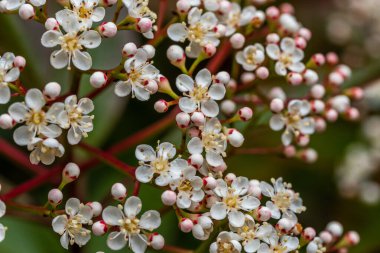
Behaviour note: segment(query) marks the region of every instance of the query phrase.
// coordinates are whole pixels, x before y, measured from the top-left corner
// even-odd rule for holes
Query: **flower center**
[[[194,24],[189,27],[188,34],[188,39],[191,41],[193,41],[200,44],[204,38],[205,32],[200,22],[199,22],[195,24]]]
[[[300,115],[298,114],[293,114],[291,115],[292,114],[288,115],[287,120],[288,120],[288,124],[291,125],[297,124],[301,119]]]
[[[240,235],[246,240],[254,239],[255,237],[255,233],[249,226],[245,225],[241,228],[241,232]]]
[[[77,11],[78,16],[82,19],[89,19],[91,16],[93,12],[93,9],[88,9],[86,8],[84,3],[82,3],[82,4]]]
[[[271,198],[274,203],[278,208],[282,210],[286,210],[290,207],[291,203],[291,197],[289,193],[285,192],[279,192]]]
[[[275,246],[273,249],[273,253],[282,253],[286,252],[287,248],[286,250],[286,247],[278,245],[279,246]]]
[[[195,86],[193,90],[191,91],[190,92],[189,96],[195,100],[195,101],[200,102],[208,99],[208,88],[206,87],[199,86]]]
[[[158,158],[151,162],[151,165],[154,169],[155,173],[160,173],[168,171],[169,167],[169,162],[161,157]]]
[[[221,150],[223,149],[223,145],[222,143],[226,138],[224,134],[222,133],[204,132],[202,132],[202,142],[204,147],[206,151],[215,150]]]
[[[230,253],[234,252],[235,249],[232,243],[228,242],[218,242],[218,247],[217,252],[220,253]]]
[[[238,209],[240,204],[240,200],[238,196],[239,195],[235,195],[233,190],[231,189],[229,189],[227,195],[223,200],[224,202],[227,206],[229,210],[234,209]]]
[[[65,34],[62,38],[62,43],[61,45],[63,50],[64,50],[67,52],[72,52],[76,50],[80,50],[82,49],[82,45],[80,43],[76,33],[67,33],[69,34]]]
[[[129,219],[131,218],[125,218],[123,223],[122,228],[123,229],[130,234],[139,234],[140,232],[139,223],[139,219],[135,218]]]
[[[32,110],[32,111],[28,113],[26,117],[27,119],[27,125],[31,124],[36,125],[44,124],[45,122],[45,112],[43,111],[36,111]]]
[[[184,180],[183,180],[179,183],[178,190],[181,191],[187,192],[192,191],[193,188],[190,181],[186,179]]]
[[[282,53],[280,56],[279,61],[283,63],[286,66],[290,66],[288,65],[292,64],[293,60],[292,62],[292,56],[286,53]]]
[[[80,215],[76,215],[73,217],[68,219],[68,221],[66,225],[66,230],[69,234],[71,238],[72,238],[76,237],[74,236],[80,234],[84,235],[88,233],[88,231],[83,229],[82,227],[83,217]]]
[[[82,113],[81,109],[78,108],[77,105],[73,106],[70,111],[69,109],[68,111],[68,116],[70,124],[75,123],[81,120],[82,118]]]
[[[138,69],[132,68],[128,74],[127,72],[128,78],[132,83],[137,83],[141,76],[141,71]]]

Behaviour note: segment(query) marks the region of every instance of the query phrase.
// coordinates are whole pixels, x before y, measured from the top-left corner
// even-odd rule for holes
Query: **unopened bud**
[[[48,18],[45,22],[45,28],[48,30],[57,30],[59,29],[59,25],[58,21],[54,18]]]
[[[245,36],[240,33],[236,33],[230,37],[230,42],[233,48],[235,49],[239,49],[243,47],[245,42]]]
[[[74,163],[68,163],[64,168],[62,172],[62,181],[65,183],[69,183],[75,180],[79,177],[80,173],[80,169],[78,165]]]
[[[242,121],[247,121],[251,119],[253,115],[253,112],[251,108],[247,107],[245,107],[241,108],[238,112],[239,116]]]
[[[119,183],[115,183],[111,188],[111,193],[112,197],[116,200],[122,201],[126,198],[127,194],[127,190],[125,186],[123,184]]]
[[[35,17],[35,12],[33,6],[30,4],[22,4],[20,8],[19,9],[19,16],[24,20],[29,20]]]
[[[12,118],[9,114],[3,114],[1,115],[0,116],[0,128],[5,129],[3,130],[10,129],[14,126],[14,122]]]
[[[175,204],[176,202],[177,196],[175,192],[170,190],[167,190],[163,192],[161,196],[161,200],[163,204],[167,206],[171,206]]]
[[[124,57],[131,57],[135,55],[137,51],[137,47],[135,43],[131,42],[126,44],[125,44],[123,48],[122,53]]]
[[[22,56],[16,56],[13,61],[13,65],[18,68],[20,69],[21,72],[25,67],[26,65],[26,59]]]
[[[161,235],[157,233],[152,233],[149,239],[150,243],[150,246],[155,250],[160,250],[164,247],[165,243],[164,237]]]
[[[215,178],[211,176],[208,176],[203,178],[203,184],[206,190],[211,190],[215,189],[215,188],[217,184],[217,182]]]
[[[105,234],[108,230],[107,224],[102,220],[95,222],[92,226],[92,232],[97,236],[101,236]]]
[[[269,71],[267,67],[262,67],[264,66],[260,67],[255,71],[256,75],[259,79],[264,80],[268,78],[269,76]]]
[[[54,207],[55,207],[61,203],[63,198],[63,194],[62,194],[61,190],[57,189],[53,189],[49,191],[48,196],[48,200],[50,204]]]
[[[282,100],[279,98],[275,98],[271,101],[270,106],[270,110],[276,113],[277,113],[281,112],[284,108],[284,104],[283,100]]]
[[[203,113],[201,112],[194,112],[191,116],[191,120],[196,126],[200,126],[204,125],[204,124],[206,120],[206,119]]]
[[[142,33],[144,33],[149,32],[152,28],[152,21],[148,18],[141,18],[138,22],[136,26],[137,30]]]
[[[104,22],[106,23],[102,23],[99,28],[99,31],[101,35],[108,38],[112,38],[112,37],[116,36],[118,30],[116,24],[112,22]]]
[[[100,88],[104,86],[107,82],[108,78],[106,74],[100,71],[95,71],[90,77],[90,84],[95,88]]]
[[[188,159],[188,163],[197,169],[201,168],[202,164],[203,166],[204,159],[202,155],[200,154],[195,154],[191,155]]]
[[[99,202],[93,201],[95,202],[89,202],[85,204],[90,207],[92,209],[93,213],[93,217],[95,217],[99,216],[102,212],[102,206]]]
[[[187,218],[184,218],[180,221],[179,226],[180,230],[185,233],[191,232],[194,225],[192,221],[191,220]]]
[[[177,125],[181,128],[185,128],[189,126],[190,122],[191,118],[190,120],[190,115],[184,112],[181,112],[176,115],[176,119]]]
[[[167,101],[166,101],[162,99],[157,101],[156,101],[154,105],[154,109],[159,113],[163,113],[167,111],[169,107]]]
[[[243,145],[244,141],[244,137],[238,130],[234,129],[229,129],[228,132],[227,139],[230,144],[234,147],[239,147]]]

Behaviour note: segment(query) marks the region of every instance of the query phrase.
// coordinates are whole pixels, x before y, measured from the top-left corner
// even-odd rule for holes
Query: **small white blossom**
[[[12,53],[6,52],[8,53],[4,53],[2,57],[0,57],[0,104],[4,104],[8,103],[11,97],[11,91],[9,87],[9,83],[11,83],[15,81],[19,78],[20,72],[19,68],[13,66],[13,62],[16,56]]]
[[[209,214],[204,214],[200,216],[198,216],[196,221],[192,229],[192,233],[194,237],[195,238],[199,240],[207,240],[213,230],[213,222],[209,216]]]
[[[257,43],[256,44],[245,47],[243,51],[240,51],[236,53],[236,61],[241,65],[242,65],[243,69],[247,71],[253,71],[263,63],[265,59],[265,50],[264,48],[261,44]]]
[[[65,210],[67,215],[59,215],[53,219],[52,224],[53,230],[57,233],[61,235],[60,241],[63,248],[68,249],[69,244],[72,245],[75,243],[80,246],[84,245],[90,240],[91,236],[91,231],[83,227],[83,225],[91,225],[92,223],[91,219],[93,215],[91,207],[83,204],[76,198],[70,198],[66,203]]]
[[[260,253],[278,253],[276,252],[286,253],[290,252],[298,248],[299,244],[299,242],[298,238],[286,235],[282,235],[280,239],[278,235],[274,234],[270,240],[270,241],[269,245],[265,243],[262,243],[259,248],[257,252]]]
[[[43,6],[46,2],[46,0],[6,0],[6,2],[5,6],[8,11],[13,11],[19,9],[21,6],[26,4],[29,3],[36,7],[38,7]]]
[[[100,0],[70,0],[70,2],[72,6],[72,10],[66,9],[65,10],[65,11],[72,12],[75,14],[83,30],[92,28],[91,27],[93,22],[98,22],[102,21],[105,15],[105,9],[102,7],[98,7],[99,1]]]
[[[43,139],[41,138],[33,138],[31,142],[31,143],[28,144],[28,150],[33,152],[30,153],[30,160],[32,164],[39,164],[39,162],[41,162],[46,165],[50,165],[51,164],[55,161],[55,157],[62,157],[65,151],[63,145],[59,143],[56,139],[52,138]]]
[[[222,231],[218,236],[215,243],[214,241],[210,246],[209,252],[212,253],[217,253],[221,252],[230,253],[239,253],[242,251],[242,247],[240,243],[241,237],[238,235],[232,232]]]
[[[242,9],[241,9],[240,5],[236,3],[232,3],[231,8],[231,10],[226,13],[221,17],[222,21],[222,23],[226,25],[226,34],[224,35],[228,36],[232,35],[237,29],[250,23],[254,17],[256,12],[256,8],[253,6],[248,6]]]

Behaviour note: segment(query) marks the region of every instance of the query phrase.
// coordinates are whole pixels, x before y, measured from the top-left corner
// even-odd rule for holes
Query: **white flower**
[[[198,203],[202,201],[205,195],[202,189],[203,184],[203,180],[198,176],[196,176],[196,169],[191,166],[187,166],[183,169],[181,177],[173,180],[170,184],[170,186],[173,191],[176,190],[178,191],[177,198],[176,202],[178,207],[184,209],[189,208],[193,205]]]
[[[72,4],[72,12],[76,15],[78,20],[80,23],[83,30],[92,28],[91,27],[93,22],[99,22],[104,19],[105,13],[105,9],[102,7],[97,7],[99,3],[99,0],[70,0],[71,6]],[[71,10],[67,9],[64,11],[68,11],[70,12]]]
[[[157,176],[155,179],[155,183],[160,186],[165,186],[169,184],[171,180],[179,178],[181,174],[182,169],[187,166],[187,161],[183,159],[178,158],[170,162],[169,160],[175,156],[176,152],[176,148],[171,143],[165,142],[158,145],[156,152],[152,147],[148,145],[141,145],[137,146],[135,153],[137,158],[140,162],[140,166],[138,166],[135,173],[136,179],[141,182],[146,183],[151,181],[156,174]]]
[[[13,137],[16,143],[21,146],[25,146],[31,143],[32,139],[37,136],[42,135],[48,138],[55,138],[61,135],[62,131],[58,126],[50,123],[55,123],[55,118],[53,115],[53,110],[50,110],[46,113],[43,108],[46,103],[46,101],[41,91],[37,89],[30,89],[26,94],[25,99],[25,103],[17,102],[11,105],[8,111],[11,117],[18,123],[25,123],[25,125],[21,126],[14,131]]]
[[[75,243],[80,246],[84,245],[90,240],[91,236],[91,231],[83,227],[83,225],[91,225],[92,222],[91,219],[93,217],[93,213],[91,207],[83,204],[76,198],[70,198],[66,203],[65,210],[68,215],[59,215],[53,219],[52,224],[53,230],[57,233],[61,235],[60,241],[63,248],[68,249],[68,244],[72,245]]]
[[[148,231],[152,231],[160,226],[161,220],[159,212],[152,210],[145,212],[139,220],[136,216],[141,211],[142,205],[140,198],[133,196],[127,199],[124,205],[124,212],[122,212],[122,208],[111,206],[106,207],[103,212],[102,217],[106,224],[118,227],[119,231],[110,233],[107,240],[107,245],[113,250],[119,250],[125,247],[127,243],[134,253],[142,253],[146,251],[148,237],[144,234]]]
[[[270,240],[270,244],[262,243],[259,248],[257,252],[260,253],[276,253],[280,252],[283,253],[287,253],[292,251],[298,248],[299,244],[299,242],[298,238],[289,236],[288,235],[284,235],[279,238],[278,235],[274,234]]]
[[[234,227],[238,228],[243,226],[245,221],[245,217],[244,212],[252,211],[260,205],[260,201],[256,198],[250,195],[246,195],[249,187],[249,180],[245,177],[237,177],[232,183],[230,187],[227,184],[223,179],[217,179],[217,187],[213,190],[217,196],[221,198],[220,201],[216,202],[210,209],[211,217],[217,220],[223,220],[228,215],[229,224]]]
[[[149,62],[149,58],[146,51],[140,47],[137,51],[134,57],[130,58],[125,62],[124,66],[126,73],[126,80],[122,80],[116,83],[115,89],[115,93],[117,96],[124,97],[132,93],[132,97],[136,97],[138,100],[145,101],[149,99],[151,93],[145,85],[151,82],[156,82],[160,71]]]
[[[207,240],[213,230],[213,223],[209,216],[209,214],[203,214],[197,218],[192,229],[192,233],[194,237],[195,238],[199,240]]]
[[[287,216],[288,216],[290,220],[294,220],[294,213],[301,213],[307,209],[302,205],[302,200],[299,196],[299,194],[295,192],[291,189],[291,185],[283,182],[282,178],[278,178],[277,180],[272,179],[273,186],[265,182],[260,182],[260,187],[263,195],[270,198],[271,200],[266,202],[266,206],[271,210],[272,218],[277,219],[281,218],[281,212]]]
[[[302,72],[305,68],[304,64],[300,61],[303,59],[304,55],[303,51],[301,49],[297,48],[294,39],[288,37],[281,39],[280,48],[277,44],[272,44],[267,45],[266,49],[268,56],[272,59],[277,61],[275,65],[275,70],[278,75],[285,76],[287,73],[287,69],[296,73]]]
[[[72,145],[79,143],[82,137],[86,137],[89,135],[86,133],[93,131],[93,123],[92,121],[94,117],[93,115],[87,115],[94,110],[94,105],[91,99],[87,98],[82,98],[77,102],[77,95],[71,95],[66,98],[64,104],[60,103],[55,103],[58,112],[61,107],[60,113],[56,113],[57,115],[57,122],[61,127],[66,129],[70,128],[67,135],[68,142]]]
[[[202,10],[195,7],[189,11],[188,16],[188,21],[189,27],[184,23],[176,23],[171,25],[168,29],[168,35],[173,41],[180,42],[184,42],[187,38],[190,42],[189,46],[186,49],[186,53],[189,57],[194,58],[198,57],[201,52],[203,47],[208,44],[214,45],[215,47],[219,45],[219,36],[214,30],[218,23],[217,17],[211,12],[207,12],[202,15]]]
[[[248,6],[244,8],[242,11],[240,5],[236,3],[232,3],[231,8],[231,10],[227,12],[223,17],[222,15],[222,23],[226,25],[226,34],[224,35],[228,36],[232,35],[237,29],[250,23],[254,17],[256,12],[256,8],[253,6]]]
[[[225,135],[222,131],[222,126],[217,118],[213,118],[206,121],[204,126],[200,127],[201,131],[201,138],[197,137],[194,137],[188,142],[187,146],[188,150],[192,155],[197,154],[202,154],[204,149],[206,153],[206,160],[209,165],[216,167],[224,164],[223,156],[226,156],[225,152],[227,144],[227,139]]]
[[[56,19],[66,33],[64,35],[61,30],[51,30],[47,31],[42,35],[41,42],[43,46],[50,48],[60,45],[61,49],[55,51],[51,54],[50,61],[54,68],[59,69],[66,67],[66,65],[70,69],[71,60],[73,62],[74,66],[83,71],[90,69],[92,65],[92,59],[90,54],[84,50],[85,48],[92,49],[98,47],[101,42],[101,36],[97,31],[93,30],[85,31],[81,32],[81,24],[78,19],[78,18],[74,13],[67,10],[62,10],[56,13]]]
[[[223,84],[219,83],[212,83],[212,78],[211,74],[208,69],[203,69],[199,71],[195,78],[195,82],[190,76],[183,74],[179,75],[176,80],[176,85],[179,90],[184,93],[185,97],[181,97],[179,101],[179,106],[182,111],[188,113],[192,113],[196,111],[201,111],[205,116],[210,117],[216,117],[219,113],[219,107],[215,100],[220,100],[224,97],[226,90]]]
[[[288,103],[287,112],[273,115],[270,120],[270,126],[272,130],[277,131],[282,130],[285,126],[285,130],[282,136],[282,142],[286,147],[291,143],[293,138],[299,136],[300,134],[307,135],[313,134],[315,130],[315,123],[313,117],[304,117],[310,113],[310,105],[308,101],[293,100]]]
[[[127,7],[129,16],[130,16],[138,20],[142,19],[143,18],[148,18],[152,23],[153,24],[157,18],[157,14],[150,10],[148,6],[149,2],[149,0],[123,0],[124,5]],[[150,39],[154,38],[152,30],[147,31],[149,32],[144,32],[143,34],[146,38]]]
[[[243,51],[240,51],[236,53],[236,61],[241,65],[242,65],[243,69],[247,71],[253,71],[264,62],[265,58],[265,50],[264,48],[261,44],[257,43],[256,44],[245,47]]]
[[[8,53],[4,53],[2,57],[0,57],[0,104],[4,104],[8,103],[11,97],[11,91],[9,87],[9,83],[16,81],[19,78],[20,72],[19,68],[15,67],[13,67],[13,62],[16,56],[12,53],[6,52]]]
[[[65,151],[63,145],[59,143],[56,139],[52,138],[43,139],[41,138],[33,138],[31,142],[31,143],[28,144],[28,150],[31,151],[30,156],[30,160],[32,164],[37,164],[41,162],[46,165],[50,165],[51,164],[55,161],[55,157],[62,157]]]
[[[46,2],[46,0],[6,0],[6,5],[5,5],[7,10],[12,11],[19,9],[21,6],[27,3],[29,3],[33,5],[34,6],[38,7],[43,6]]]
[[[222,231],[218,236],[216,240],[216,242],[214,242],[210,245],[210,249],[209,252],[212,253],[217,253],[221,252],[228,253],[240,253],[242,249],[242,247],[239,241],[241,240],[240,236],[232,232]]]

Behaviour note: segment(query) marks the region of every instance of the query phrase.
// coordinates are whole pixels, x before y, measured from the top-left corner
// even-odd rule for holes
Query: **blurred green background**
[[[267,181],[273,177],[283,177],[287,182],[291,182],[295,190],[300,192],[307,210],[300,218],[303,224],[322,230],[330,220],[340,220],[347,230],[357,230],[361,236],[361,243],[349,252],[364,253],[373,253],[380,252],[380,243],[378,239],[380,228],[380,204],[367,205],[356,199],[346,199],[341,197],[337,188],[334,168],[342,159],[346,148],[350,143],[361,139],[359,124],[339,121],[330,125],[325,133],[312,136],[311,146],[319,152],[319,160],[312,165],[271,155],[240,155],[228,159],[229,170],[240,175]],[[70,74],[65,70],[55,70],[49,66],[49,57],[52,50],[43,48],[40,44],[40,38],[44,30],[39,24],[22,21],[16,16],[0,15],[0,52],[12,51],[17,55],[24,55],[27,60],[27,67],[20,79],[29,87],[41,87],[49,81],[57,81],[67,90]],[[95,100],[95,130],[86,141],[94,145],[105,148],[163,117],[153,110],[153,104],[161,95],[156,95],[148,102],[116,98],[111,88]],[[59,236],[52,231],[49,220],[8,209],[8,215],[0,220],[8,228],[6,240],[0,244],[0,253],[53,253],[65,252],[59,245]],[[313,32],[313,37],[306,52],[309,57],[312,52],[328,52],[332,50],[342,53],[342,49],[330,43],[326,36],[327,15],[334,10],[332,1],[298,1],[291,1],[296,8],[296,15],[299,21]],[[71,185],[63,190],[66,196],[78,196],[82,201],[101,200],[106,199],[108,203],[115,204],[107,199],[111,185],[116,182],[124,182],[132,189],[131,184],[124,175],[104,164],[99,165],[82,175],[77,183]],[[140,43],[133,33],[121,32],[116,38],[104,40],[99,48],[91,51],[94,62],[94,68],[111,68],[119,64],[121,50],[124,43],[131,41]],[[13,163],[6,157],[0,157],[0,181],[3,187],[2,194],[33,176],[30,172]],[[165,237],[168,244],[179,245],[185,248],[193,248],[198,242],[193,241],[190,235],[183,234],[177,228],[175,217],[171,211],[163,217],[163,224],[159,230]],[[280,134],[274,133],[266,126],[260,125],[247,132],[245,147],[278,146],[280,141]],[[17,201],[39,205],[45,203],[48,190],[56,186],[56,179],[50,183],[20,197]],[[160,202],[160,191],[148,185],[143,185],[141,191],[144,210],[163,208]],[[371,79],[380,76],[379,61],[369,59],[363,66],[354,72],[354,80],[358,80],[369,73]],[[174,72],[165,58],[165,49],[168,45],[168,41],[159,47],[154,63],[163,73],[174,78]],[[158,139],[175,143],[180,142],[180,132],[175,126],[144,142],[154,145]],[[111,252],[106,246],[104,237],[93,237],[89,244],[81,250],[75,248],[73,252],[93,253],[97,251]],[[131,165],[137,165],[132,149],[118,155],[120,159]],[[88,76],[84,75],[81,86],[81,95],[87,94],[92,89],[88,82]],[[88,158],[88,154],[82,153],[78,148],[73,151],[78,162]],[[0,131],[0,136],[12,143],[10,131]],[[0,106],[0,113],[6,112],[6,106]],[[129,252],[126,248],[121,252]]]

